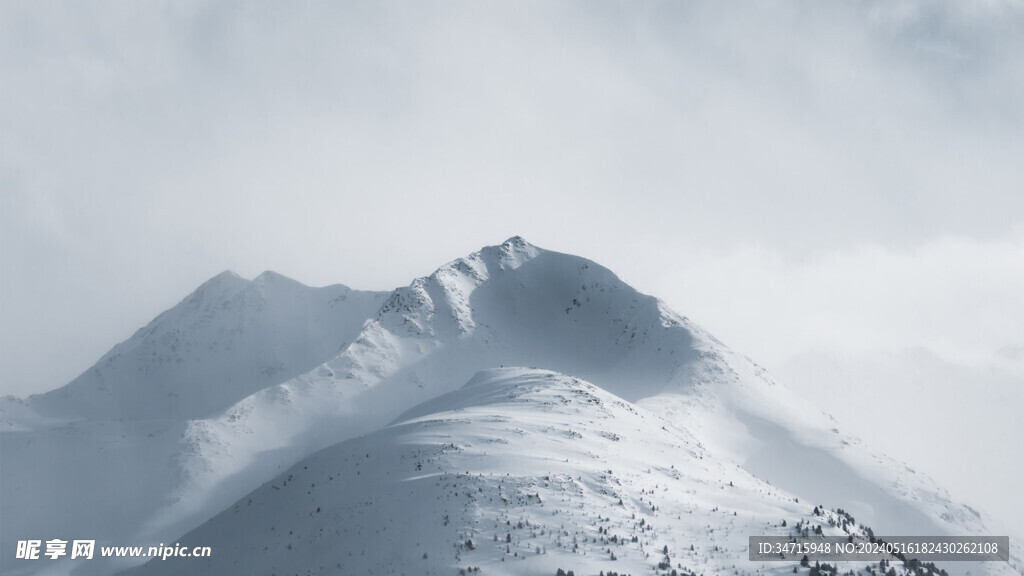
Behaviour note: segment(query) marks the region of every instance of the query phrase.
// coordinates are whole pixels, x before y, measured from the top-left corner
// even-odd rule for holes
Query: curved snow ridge
[[[721,573],[744,558],[749,534],[786,534],[781,520],[809,519],[810,507],[733,466],[712,458],[684,433],[657,417],[579,378],[544,370],[509,368],[480,372],[463,387],[406,413],[400,422],[369,434],[331,446],[295,464],[178,541],[209,543],[216,551],[215,556],[187,564],[153,562],[138,572],[147,574],[180,573],[205,574],[339,570],[344,573],[449,574],[478,565],[483,573],[516,574],[553,573],[559,566],[590,574],[612,569],[646,574],[663,560],[665,546],[677,563],[704,573]]]
[[[422,403],[401,414],[392,424],[401,423],[437,413],[508,404],[546,402],[541,397],[547,397],[555,391],[571,394],[576,401],[582,397],[600,407],[604,401],[612,401],[612,395],[589,383],[553,371],[520,367],[505,367],[479,371],[461,388]]]
[[[396,573],[449,574],[479,566],[482,573],[544,574],[566,567],[585,574],[614,569],[646,574],[663,562],[699,573],[724,573],[745,561],[748,535],[790,535],[798,524],[824,525],[824,534],[840,535],[865,528],[832,511],[812,512],[813,503],[804,503],[703,450],[683,431],[584,380],[551,371],[523,368],[480,370],[461,388],[407,411],[395,424],[367,435],[331,446],[299,462],[178,541],[210,543],[218,552],[213,558],[190,562],[188,572],[202,574],[339,570],[345,573]],[[137,573],[160,574],[182,570],[182,565],[154,562]],[[779,565],[775,573],[790,572],[792,565]]]
[[[396,289],[377,313],[376,319],[390,329],[401,330],[415,336],[464,336],[472,333],[476,326],[470,301],[470,296],[474,290],[497,273],[514,270],[537,256],[543,251],[525,241],[522,237],[516,236],[497,246],[486,247],[465,257],[454,260],[440,267],[429,276],[415,279],[409,286]]]

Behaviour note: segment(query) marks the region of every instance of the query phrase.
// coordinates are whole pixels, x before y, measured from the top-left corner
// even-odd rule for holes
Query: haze
[[[992,374],[1004,400],[970,400],[979,418],[950,429],[956,438],[1020,405],[1024,366],[1024,104],[1024,4],[1017,2],[702,3],[307,3],[284,6],[267,2],[7,2],[0,8],[0,394],[27,395],[61,386],[91,365],[100,355],[216,273],[229,268],[249,278],[268,268],[315,286],[339,282],[362,289],[391,289],[485,245],[519,233],[538,246],[596,259],[643,292],[655,294],[802,391],[831,399],[840,383],[814,367],[837,358],[867,367],[866,395],[901,385],[907,371],[948,364],[968,387],[977,373]],[[998,466],[988,507],[997,508],[1021,470]],[[908,425],[881,418],[856,424],[854,413],[845,419],[861,433],[895,434]],[[1019,424],[989,454],[1024,462]],[[910,367],[878,372],[876,358],[906,357]],[[968,491],[978,480],[963,472],[939,478]],[[940,396],[937,409],[954,419],[960,402]]]

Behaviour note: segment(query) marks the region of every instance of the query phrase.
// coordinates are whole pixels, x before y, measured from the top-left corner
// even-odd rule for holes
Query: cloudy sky
[[[541,247],[583,255],[606,265],[640,290],[658,295],[733,346],[808,391],[830,390],[820,367],[834,361],[874,378],[874,388],[893,385],[916,366],[956,366],[963,385],[982,372],[1014,394],[1024,377],[1024,4],[1016,1],[689,2],[294,2],[63,2],[4,0],[0,13],[0,393],[23,395],[60,386],[210,276],[229,268],[249,278],[268,268],[315,286],[339,282],[362,289],[392,289],[455,258],[518,233]],[[1024,455],[1020,440],[1004,439],[1005,448]]]

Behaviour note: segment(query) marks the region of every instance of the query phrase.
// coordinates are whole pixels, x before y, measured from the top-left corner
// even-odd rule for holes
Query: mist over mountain
[[[314,289],[269,272],[250,282],[228,273],[219,275],[110,352],[80,378],[46,395],[0,401],[0,443],[4,457],[0,529],[19,538],[96,536],[98,544],[147,546],[176,541],[214,546],[214,559],[187,568],[198,573],[370,573],[452,573],[478,566],[482,573],[533,574],[564,569],[642,572],[658,567],[664,545],[670,549],[670,567],[714,575],[745,561],[747,535],[788,533],[780,523],[811,522],[814,505],[849,511],[878,534],[985,534],[986,521],[927,478],[839,429],[834,420],[774,380],[761,368],[652,296],[639,293],[606,268],[580,257],[547,251],[515,237],[453,261],[389,294],[353,291],[341,285]],[[33,574],[45,567],[82,574],[108,573],[138,561],[22,561],[13,559],[13,540],[3,542],[3,573]],[[138,568],[141,573],[182,570],[170,559]],[[976,568],[993,573],[1022,573],[1017,562]],[[792,567],[745,567],[746,573]]]
[[[974,366],[947,361],[926,349],[918,348],[895,352],[875,351],[871,353],[840,355],[810,352],[794,358],[775,372],[789,387],[829,411],[843,426],[872,445],[883,447],[893,457],[913,463],[915,467],[930,474],[961,501],[992,514],[1007,529],[1012,529],[1024,515],[1024,499],[1013,497],[1024,470],[1024,425],[1019,414],[1024,402],[1024,377],[997,365]],[[950,458],[954,453],[960,465],[950,466]],[[997,451],[982,450],[982,446],[999,447]],[[907,426],[908,418],[920,424]]]
[[[358,333],[363,323],[380,305],[385,293],[356,291],[342,285],[312,288],[270,271],[248,281],[230,272],[223,272],[203,284],[177,306],[165,312],[102,357],[95,365],[66,386],[32,399],[33,405],[43,415],[80,416],[91,419],[191,419],[210,415],[263,388],[301,374],[343,349]]]

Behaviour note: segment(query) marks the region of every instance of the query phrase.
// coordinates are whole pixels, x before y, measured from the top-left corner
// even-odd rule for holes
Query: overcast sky
[[[3,0],[0,15],[0,393],[27,394],[60,386],[209,277],[229,268],[249,278],[268,268],[315,286],[338,282],[362,289],[394,289],[452,259],[519,233],[543,248],[578,254],[606,265],[640,290],[656,295],[771,370],[809,353],[857,355],[919,348],[940,361],[1024,376],[1024,5],[1019,2],[614,2],[63,2]]]
[[[0,5],[0,146],[0,291],[1,391],[22,394],[60,385],[211,275],[228,268],[248,277],[270,268],[312,285],[341,282],[360,289],[391,289],[458,256],[518,233],[542,247],[584,255],[612,268],[643,291],[654,293],[765,365],[779,364],[811,347],[923,346],[971,361],[1019,356],[1024,342],[1024,9],[1019,2],[758,3],[742,6],[695,3],[321,3],[135,2],[5,2]]]

